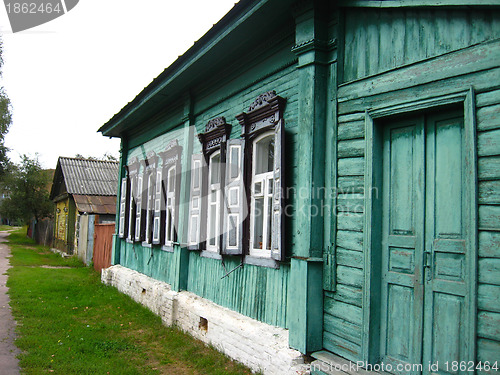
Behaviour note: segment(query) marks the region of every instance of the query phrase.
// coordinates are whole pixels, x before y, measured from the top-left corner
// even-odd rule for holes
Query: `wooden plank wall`
[[[462,9],[448,10],[437,10],[425,9],[421,10],[409,9],[400,10],[390,9],[358,9],[346,12],[345,29],[345,44],[343,82],[347,82],[364,77],[382,72],[428,58],[437,56],[485,41],[500,37],[500,11],[466,10]]]
[[[290,266],[285,264],[278,269],[249,265],[245,265],[241,268],[236,268],[240,263],[240,257],[224,258],[225,268],[220,260],[200,257],[197,252],[190,252],[188,290],[206,299],[260,321],[276,326],[287,328],[286,312]],[[226,277],[221,278],[233,269],[234,271]]]
[[[336,239],[337,269],[337,292],[325,292],[324,313],[324,348],[352,360],[361,360],[363,317],[364,253],[363,232],[370,229],[364,227],[365,125],[365,111],[438,96],[460,91],[465,92],[471,87],[477,92],[477,128],[479,192],[479,224],[478,337],[478,360],[497,361],[500,350],[500,286],[500,145],[500,99],[499,82],[500,70],[499,41],[494,41],[428,60],[430,48],[422,40],[429,37],[421,33],[416,40],[412,40],[413,52],[396,63],[368,53],[382,53],[381,48],[390,56],[399,56],[403,50],[408,51],[409,32],[388,32],[383,25],[377,26],[376,20],[395,21],[403,12],[397,11],[389,17],[386,10],[366,10],[364,18],[356,20],[358,13],[347,13],[346,29],[344,79],[353,79],[376,73],[419,59],[423,62],[340,86],[338,92],[337,170],[338,208]],[[491,12],[478,11],[453,19],[456,10],[443,18],[441,12],[436,12],[436,18],[429,17],[429,11],[425,11],[426,16],[420,21],[429,23],[428,27],[418,27],[419,31],[443,36],[441,44],[456,37],[450,25],[468,20],[469,24],[458,36],[463,42],[450,45],[457,49],[500,35],[499,17],[493,17]],[[382,46],[382,34],[387,32],[393,43]],[[449,52],[449,48],[441,49],[437,44],[430,55]],[[408,22],[414,12],[407,12],[400,22]],[[364,40],[363,49],[356,43]],[[374,45],[369,44],[376,33]]]
[[[192,252],[189,259],[188,290],[221,305],[251,317],[276,326],[286,327],[286,312],[287,288],[290,268],[288,264],[277,269],[249,266],[237,270],[228,278],[220,279],[225,273],[221,261],[200,257],[198,252]],[[284,115],[286,131],[286,144],[287,162],[297,160],[295,139],[298,113],[298,92],[297,73],[294,56],[290,56],[292,39],[285,49],[285,58],[281,58],[282,50],[275,53],[280,57],[272,56],[255,67],[248,79],[249,85],[243,89],[234,87],[235,81],[229,81],[226,86],[217,87],[215,92],[203,93],[208,97],[197,97],[194,105],[196,133],[205,132],[206,123],[213,118],[224,116],[228,124],[232,125],[231,138],[240,138],[241,128],[235,116],[247,110],[261,93],[272,90],[287,100]],[[156,279],[172,284],[178,272],[175,256],[156,247],[147,248],[138,243],[134,244],[121,241],[120,249],[121,255],[120,264]],[[182,118],[177,114],[169,114],[168,117],[160,118],[150,125],[153,129],[146,133],[138,135],[145,142],[131,149],[128,154],[129,160],[136,156],[142,160],[149,151],[161,152],[171,139],[178,139],[180,145],[184,143],[184,133],[179,126],[150,139],[148,134],[158,134],[157,127],[172,128],[171,124],[174,118]],[[296,168],[294,162],[286,164],[287,186],[293,186],[296,180]],[[228,257],[225,269],[230,270],[238,265],[238,261]],[[293,252],[295,237],[291,234],[287,239],[288,252]],[[294,220],[287,220],[287,232],[296,233]],[[193,152],[201,152],[200,144],[196,137],[193,140]],[[190,154],[183,150],[182,158],[191,158]],[[190,178],[184,172],[181,178]],[[187,210],[187,205],[180,208]]]
[[[477,94],[476,98],[477,118],[478,168],[479,231],[478,292],[478,340],[477,344],[478,360],[483,361],[488,361],[498,360],[500,352],[500,88],[497,87]]]
[[[289,275],[290,265],[284,265],[277,269],[247,265],[238,269],[227,278],[220,280],[225,273],[220,260],[200,257],[198,253],[191,253],[189,263],[188,290],[204,298],[256,319],[276,326],[287,327],[286,311]],[[257,82],[246,90],[225,100],[205,111],[197,117],[196,124],[198,132],[203,132],[206,124],[210,119],[223,115],[232,126],[231,138],[239,138],[242,129],[235,119],[236,115],[248,110],[249,106],[261,93],[272,90],[287,100],[284,115],[286,131],[286,163],[287,186],[294,186],[297,174],[296,167],[297,156],[295,138],[296,134],[298,110],[297,69],[292,64]],[[287,252],[291,255],[295,241],[295,224],[291,217],[287,215]],[[238,259],[225,258],[226,271],[230,271],[238,265]],[[199,152],[199,143],[196,147],[194,152]],[[289,204],[294,207],[293,196]]]

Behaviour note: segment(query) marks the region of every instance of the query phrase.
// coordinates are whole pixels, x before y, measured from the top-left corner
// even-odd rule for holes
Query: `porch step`
[[[358,364],[345,359],[327,351],[319,351],[312,354],[312,357],[317,359],[311,363],[311,367],[310,369],[311,375],[352,375],[356,374],[363,375],[391,375],[386,372],[368,371],[361,367],[361,363]]]

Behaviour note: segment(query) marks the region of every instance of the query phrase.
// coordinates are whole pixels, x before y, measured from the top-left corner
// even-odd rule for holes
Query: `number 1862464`
[[[468,372],[481,371],[498,371],[499,366],[497,361],[493,362],[486,361],[482,362],[464,361],[446,361],[445,364],[446,371],[454,372],[458,372],[458,371],[462,372],[466,371]]]
[[[6,8],[8,13],[21,14],[55,13],[65,12],[58,1],[56,4],[50,2],[44,3],[45,2],[39,3],[27,3],[14,2],[10,3],[6,3]]]

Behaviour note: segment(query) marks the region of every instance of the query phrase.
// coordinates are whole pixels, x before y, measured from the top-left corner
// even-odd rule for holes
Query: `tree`
[[[37,156],[33,159],[26,155],[23,155],[20,165],[10,165],[8,172],[5,176],[3,184],[8,197],[3,200],[0,208],[0,212],[2,216],[9,218],[13,221],[28,224],[32,218],[38,220],[52,215],[53,209],[53,205],[49,198],[49,193],[47,189],[49,182],[49,175],[42,169]]]
[[[8,149],[5,145],[4,140],[5,136],[7,133],[12,122],[12,112],[11,103],[3,87],[0,87],[0,176],[4,175],[8,167],[7,165],[9,160],[7,156]],[[3,64],[3,43],[0,38],[0,78],[2,74],[2,69]]]

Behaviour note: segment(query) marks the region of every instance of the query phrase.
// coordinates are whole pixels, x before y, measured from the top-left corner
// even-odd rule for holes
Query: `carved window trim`
[[[129,197],[128,210],[129,210],[128,217],[127,242],[135,242],[135,233],[137,193],[137,182],[140,165],[138,158],[134,157],[126,167],[125,166],[129,182],[130,192],[128,196]]]
[[[160,196],[156,198],[159,202],[159,239],[155,242],[163,245],[162,250],[169,251],[173,251],[174,246],[178,240],[179,206],[181,175],[181,166],[182,146],[178,145],[178,140],[174,139],[168,143],[164,151],[158,154],[162,160],[161,175]],[[172,169],[174,172],[173,178],[175,179],[173,185],[171,185]],[[169,218],[168,207],[172,208]],[[158,218],[158,211],[156,211],[155,220]],[[170,205],[167,204],[169,199],[171,200]],[[160,177],[160,171],[156,175]],[[167,230],[172,232],[168,235]]]
[[[221,190],[225,183],[225,167],[224,169],[226,154],[226,143],[231,131],[231,125],[227,123],[225,117],[218,117],[208,121],[205,127],[205,132],[198,135],[198,138],[202,146],[202,153],[204,162],[200,169],[193,167],[192,174],[193,172],[192,181],[195,177],[201,181],[200,191],[198,192],[200,201],[199,211],[193,207],[190,210],[188,236],[191,244],[187,247],[191,250],[202,250],[201,255],[209,257],[220,257],[222,242],[222,234],[220,228],[223,228],[223,211],[222,204],[217,205],[219,213],[216,216],[220,222],[215,227],[219,228],[216,248],[208,249],[207,239],[208,227],[209,222],[206,217],[208,205],[207,206],[208,192],[208,181],[207,177],[212,175],[210,163],[211,157],[215,152],[220,152],[219,172]],[[198,244],[195,244],[194,238],[198,238]]]
[[[146,159],[141,162],[143,165],[143,189],[141,194],[142,198],[141,236],[142,240],[144,241],[143,245],[148,246],[152,244],[153,230],[153,225],[154,205],[156,185],[156,173],[158,166],[158,162],[159,158],[155,152],[151,151],[147,155]]]
[[[283,226],[283,210],[284,198],[282,192],[283,183],[284,129],[283,114],[287,100],[279,96],[273,90],[260,94],[250,106],[248,111],[235,116],[241,125],[241,136],[245,141],[245,184],[248,201],[249,214],[245,224],[243,241],[244,245],[245,263],[271,267],[279,267],[279,261],[285,261],[285,250],[283,244],[284,231]],[[275,155],[273,201],[272,246],[269,256],[253,256],[255,251],[250,251],[250,236],[252,235],[250,225],[254,218],[251,205],[252,197],[251,187],[254,181],[254,148],[256,143],[265,133],[275,132]]]

